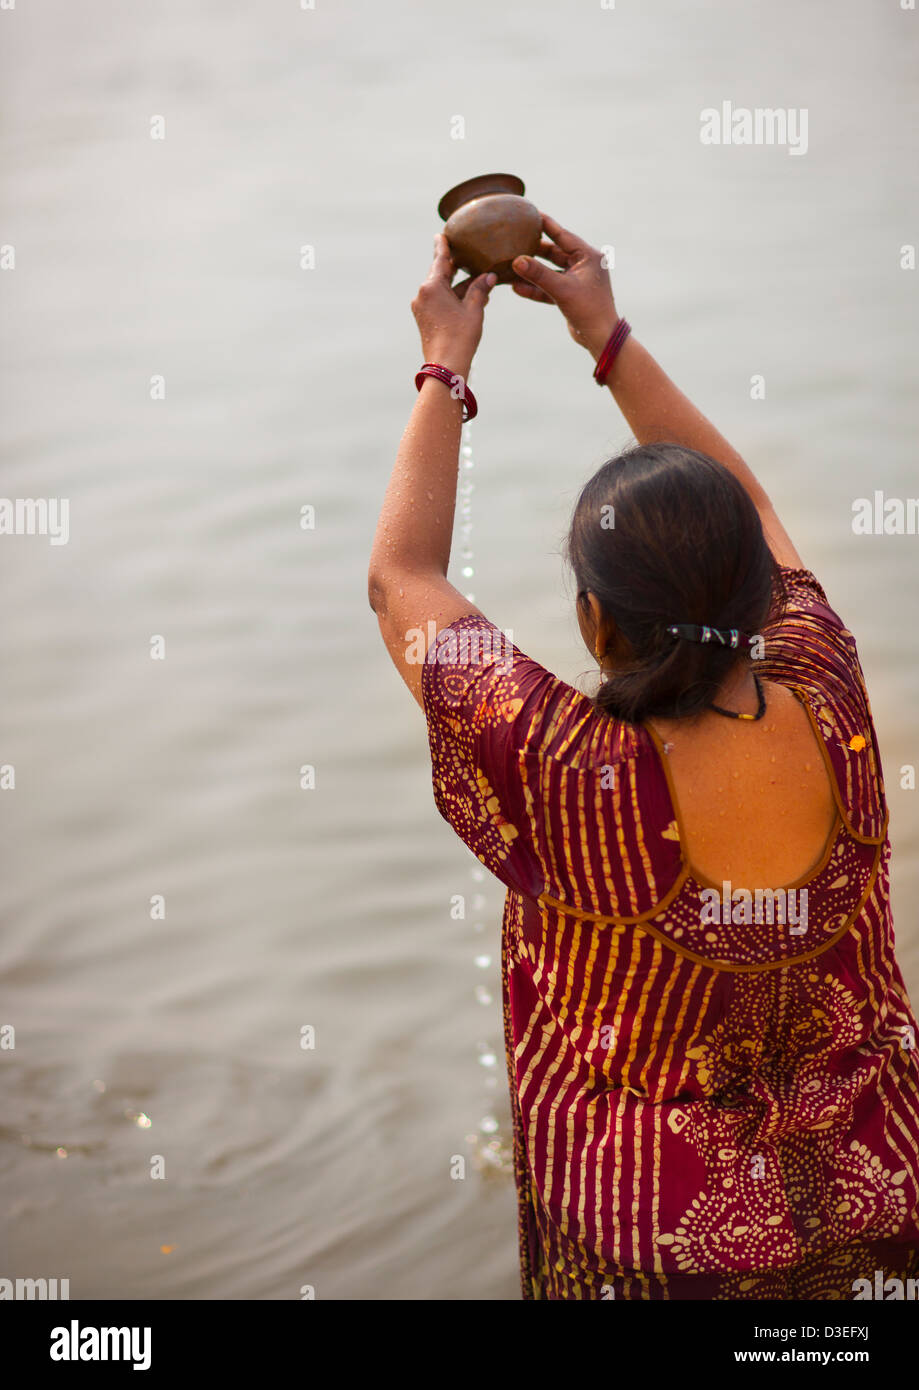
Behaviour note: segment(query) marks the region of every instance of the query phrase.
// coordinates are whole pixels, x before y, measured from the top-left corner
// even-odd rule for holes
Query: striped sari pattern
[[[807,930],[797,929],[780,894],[764,896],[755,925],[731,903],[711,912],[712,886],[688,862],[665,750],[651,727],[616,721],[513,646],[479,613],[460,618],[431,643],[422,678],[436,807],[468,847],[506,887],[501,950],[505,1053],[513,1124],[521,1283],[523,1299],[842,1297],[884,1257],[887,1269],[913,1269],[919,1242],[919,1070],[916,1022],[896,960],[889,892],[888,817],[876,736],[854,641],[810,571],[784,569],[786,607],[782,620],[766,632],[762,677],[790,686],[807,711],[831,775],[838,817],[821,863],[807,877]]]

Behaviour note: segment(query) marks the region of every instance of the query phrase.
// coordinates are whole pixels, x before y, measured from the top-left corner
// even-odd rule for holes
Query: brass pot
[[[509,174],[496,173],[476,177],[465,181],[444,194],[438,206],[439,215],[445,220],[444,232],[457,267],[470,272],[471,278],[489,271],[495,272],[499,284],[521,279],[511,268],[511,262],[518,255],[536,255],[541,239],[542,221],[540,211],[523,196],[525,185],[518,177]],[[471,280],[465,280],[453,288],[459,297],[463,296]]]

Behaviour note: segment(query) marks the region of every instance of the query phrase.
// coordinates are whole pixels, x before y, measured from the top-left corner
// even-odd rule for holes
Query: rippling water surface
[[[900,269],[900,246],[916,241],[917,17],[860,2],[554,5],[316,3],[171,0],[147,6],[58,0],[3,12],[2,243],[15,245],[16,268],[1,274],[4,495],[70,498],[70,543],[4,536],[0,762],[15,765],[16,790],[4,792],[0,1023],[15,1025],[15,1047],[2,1055],[2,1275],[70,1278],[72,1297],[297,1299],[307,1284],[322,1298],[518,1298],[514,1189],[507,1174],[476,1166],[466,1136],[508,1139],[497,966],[501,888],[471,880],[469,855],[434,811],[423,720],[389,663],[366,600],[366,562],[382,492],[412,401],[420,348],[408,305],[429,266],[438,197],[458,180],[495,168],[520,172],[534,201],[595,243],[615,245],[617,301],[641,339],[761,473],[803,554],[860,640],[890,788],[899,959],[919,1000],[919,793],[900,789],[900,767],[918,762],[917,537],[853,537],[850,506],[857,495],[916,493],[916,273]],[[475,370],[474,589],[477,603],[528,652],[572,682],[587,673],[558,550],[577,487],[629,433],[556,313],[497,290]],[[700,146],[699,111],[729,99],[736,105],[809,108],[809,151]],[[463,922],[449,916],[455,893],[481,895]],[[316,790],[299,789],[301,765],[316,765]],[[450,1180],[455,1154],[469,1159],[465,1181]],[[316,507],[315,531],[299,528],[304,504]],[[300,269],[302,246],[315,246],[315,270]],[[766,378],[765,400],[749,398],[755,373]],[[165,638],[166,660],[150,660],[153,636]]]

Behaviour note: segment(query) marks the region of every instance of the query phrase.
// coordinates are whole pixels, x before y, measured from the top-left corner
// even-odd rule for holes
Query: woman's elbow
[[[372,610],[379,615],[385,610],[386,586],[381,575],[375,567],[371,566],[368,575],[368,602]]]

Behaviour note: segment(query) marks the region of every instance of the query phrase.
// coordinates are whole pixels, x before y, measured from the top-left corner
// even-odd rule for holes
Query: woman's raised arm
[[[767,540],[778,562],[800,568],[802,561],[775,512],[770,499],[744,460],[671,380],[648,351],[630,334],[615,358],[606,382],[638,443],[671,441],[708,455],[728,468],[745,485],[759,512]],[[517,258],[512,266],[521,279],[513,284],[515,292],[522,297],[557,305],[565,317],[572,337],[598,360],[619,318],[602,253],[543,213],[544,238],[538,252],[558,269],[532,258]]]

